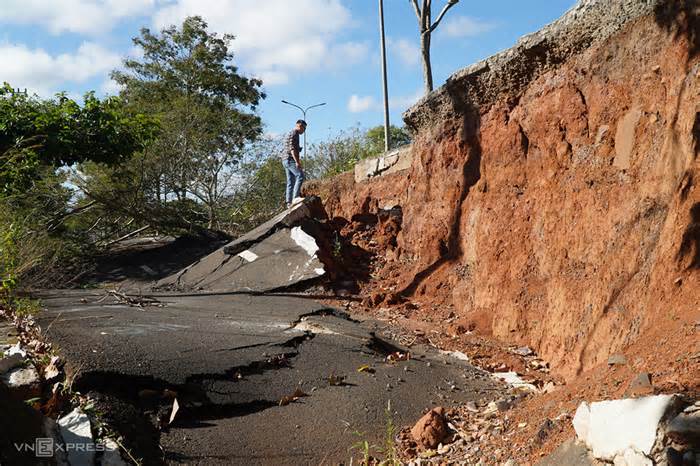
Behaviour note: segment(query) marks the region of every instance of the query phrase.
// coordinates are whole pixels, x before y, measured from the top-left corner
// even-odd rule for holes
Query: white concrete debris
[[[2,376],[0,379],[10,387],[29,387],[40,383],[38,372],[32,364],[31,366],[16,368],[11,370]]]
[[[303,231],[301,227],[297,226],[292,228],[290,235],[292,240],[297,243],[300,247],[306,251],[309,256],[314,256],[319,249],[314,238]]]
[[[579,439],[585,443],[595,458],[607,461],[618,461],[614,464],[644,465],[652,463],[645,462],[646,455],[650,454],[656,438],[658,425],[663,416],[674,400],[674,395],[658,395],[632,399],[608,400],[589,404],[585,402],[580,404],[573,419],[573,425]]]
[[[322,268],[315,268],[314,270],[317,275],[323,275],[325,272],[326,271]]]
[[[469,361],[469,357],[465,354],[463,352],[457,351],[451,351],[439,350],[440,354],[446,355],[454,358],[460,360],[468,362]]]
[[[5,355],[7,356],[11,356],[16,354],[21,356],[21,357],[25,358],[27,355],[26,351],[22,350],[18,341],[16,344],[12,346],[7,350],[5,351]]]
[[[539,392],[536,386],[521,379],[516,372],[497,372],[493,373],[494,377],[501,380],[517,389],[534,392]]]
[[[79,408],[75,408],[72,412],[58,420],[62,437],[67,451],[69,464],[72,466],[90,466],[94,465],[96,447],[93,441],[89,418]]]
[[[251,262],[252,262],[259,258],[256,254],[249,250],[245,250],[237,254],[237,255],[245,260],[250,263]]]
[[[653,462],[647,457],[643,454],[631,448],[629,448],[624,451],[622,455],[616,455],[613,460],[613,466],[653,466]]]

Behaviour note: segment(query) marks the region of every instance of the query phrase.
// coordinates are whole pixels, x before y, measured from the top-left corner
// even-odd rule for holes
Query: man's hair
[[[296,124],[299,125],[303,125],[305,128],[307,125],[307,123],[302,119],[300,119],[296,121]]]

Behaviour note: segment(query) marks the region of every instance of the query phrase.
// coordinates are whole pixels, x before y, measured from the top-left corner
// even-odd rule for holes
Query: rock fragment
[[[667,434],[674,440],[678,442],[690,444],[700,444],[700,411],[687,412],[687,409],[672,419],[668,425],[667,430]]]
[[[640,373],[635,376],[630,383],[625,395],[631,397],[636,397],[653,394],[653,387],[649,373]]]
[[[623,365],[627,364],[627,360],[625,356],[621,353],[617,353],[612,355],[608,358],[607,364],[611,366],[618,365]]]
[[[440,407],[436,407],[427,413],[415,424],[411,430],[411,434],[416,443],[426,449],[434,449],[446,438],[448,433],[446,421],[444,415],[444,408]]]
[[[0,380],[6,384],[16,398],[25,400],[38,397],[40,393],[40,381],[38,372],[32,364],[26,367],[17,367],[0,376]]]

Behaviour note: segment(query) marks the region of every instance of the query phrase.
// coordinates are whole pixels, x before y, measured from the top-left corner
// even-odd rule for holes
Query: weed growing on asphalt
[[[371,445],[368,440],[364,438],[365,434],[355,430],[354,434],[359,438],[358,441],[351,446],[350,451],[355,450],[359,451],[362,456],[362,460],[360,464],[364,466],[369,466],[373,460],[371,452],[376,449],[376,445]],[[352,465],[352,457],[350,462]]]
[[[387,466],[400,466],[401,464],[397,454],[395,441],[396,429],[393,419],[391,408],[391,402],[389,399],[385,412],[385,427],[384,446],[380,450],[384,457],[384,460],[379,464]]]
[[[350,450],[355,450],[361,453],[361,466],[368,466],[374,465],[379,466],[399,466],[402,464],[398,456],[395,443],[396,427],[393,419],[390,399],[385,410],[385,420],[384,441],[381,447],[371,444],[365,437],[364,433],[357,431],[353,432],[358,438],[357,442],[353,444]],[[385,458],[382,460],[378,460],[373,456],[373,452],[380,454]],[[352,465],[352,457],[350,463]]]

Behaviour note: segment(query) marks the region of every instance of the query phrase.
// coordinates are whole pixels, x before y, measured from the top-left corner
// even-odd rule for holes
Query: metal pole
[[[385,151],[388,151],[390,146],[390,129],[389,116],[388,95],[387,72],[385,39],[384,22],[383,0],[379,0],[380,35],[381,46],[382,68],[383,91],[384,97],[384,115],[385,137]]]

